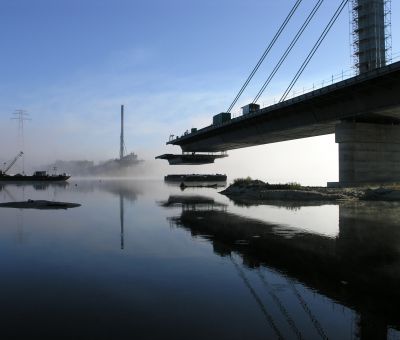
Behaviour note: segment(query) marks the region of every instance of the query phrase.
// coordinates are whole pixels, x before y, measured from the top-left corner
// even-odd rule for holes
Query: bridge
[[[180,146],[184,152],[215,152],[309,137],[335,133],[339,148],[339,179],[342,183],[389,181],[400,181],[400,78],[400,62],[398,62],[357,76],[298,97],[238,117],[217,125],[212,125],[172,140],[166,143]]]
[[[354,28],[358,74],[353,77],[287,100],[287,90],[279,103],[260,109],[256,102],[274,75],[274,71],[252,103],[244,107],[243,115],[231,119],[230,111],[245,87],[243,87],[228,111],[215,116],[213,124],[199,130],[195,129],[171,140],[167,144],[180,146],[183,152],[195,154],[199,152],[217,152],[334,133],[336,141],[339,145],[339,186],[361,185],[367,183],[387,183],[400,182],[400,62],[387,64],[385,37],[386,33],[385,10],[388,0],[353,0]],[[290,91],[307,64],[307,59],[288,88]]]

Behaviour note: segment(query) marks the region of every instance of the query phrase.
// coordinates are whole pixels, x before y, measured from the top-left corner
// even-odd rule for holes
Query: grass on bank
[[[277,190],[298,190],[302,188],[301,184],[296,182],[290,182],[282,184],[283,183],[273,184],[272,184],[258,180],[254,180],[250,177],[249,176],[245,178],[238,178],[234,179],[233,184],[233,185],[238,186],[264,186],[262,187],[266,189]]]

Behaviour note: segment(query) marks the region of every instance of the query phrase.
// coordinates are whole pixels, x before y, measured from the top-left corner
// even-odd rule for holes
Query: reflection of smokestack
[[[124,105],[121,105],[121,126],[120,143],[120,160],[121,158],[121,161],[124,156]]]
[[[120,201],[120,226],[121,230],[120,235],[120,247],[122,251],[124,248],[124,199],[122,194],[120,193],[119,197]]]

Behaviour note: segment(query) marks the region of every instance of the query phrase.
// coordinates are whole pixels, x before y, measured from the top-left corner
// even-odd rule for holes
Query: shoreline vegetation
[[[393,186],[373,188],[368,187],[346,188],[333,188],[321,187],[303,186],[296,182],[292,182],[281,184],[272,184],[258,180],[254,180],[249,177],[235,179],[231,185],[220,193],[230,198],[257,201],[318,201],[329,202],[352,201],[400,201],[400,187]]]

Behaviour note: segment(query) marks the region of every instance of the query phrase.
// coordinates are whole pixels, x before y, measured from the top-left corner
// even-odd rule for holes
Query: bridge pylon
[[[352,16],[353,42],[353,49],[355,61],[355,65],[359,73],[361,74],[386,65],[388,59],[390,59],[391,35],[390,23],[391,11],[391,0],[352,0],[351,4]]]

